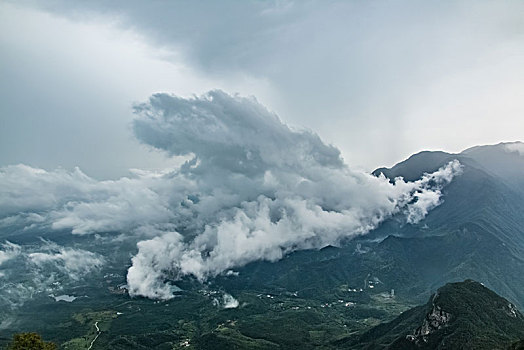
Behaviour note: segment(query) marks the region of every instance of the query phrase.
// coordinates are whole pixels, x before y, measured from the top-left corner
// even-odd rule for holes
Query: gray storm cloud
[[[214,167],[225,170],[229,173],[235,173],[257,177],[263,175],[265,171],[273,169],[294,169],[299,171],[311,165],[332,168],[342,168],[343,164],[339,150],[322,142],[318,135],[305,131],[292,130],[253,98],[230,96],[222,91],[216,89],[199,98],[187,99],[165,94],[154,94],[148,102],[135,106],[135,113],[140,117],[134,121],[134,132],[141,141],[167,151],[172,155],[183,155],[194,154],[204,168]]]
[[[174,156],[186,156],[188,160],[177,169],[157,173],[138,170],[133,176],[111,181],[96,181],[77,169],[71,172],[60,170],[50,172],[21,165],[2,168],[0,172],[0,226],[14,222],[71,230],[75,235],[102,232],[117,232],[142,237],[127,276],[129,294],[169,300],[175,287],[165,280],[175,281],[185,276],[192,276],[204,280],[256,260],[277,261],[289,252],[340,244],[342,240],[367,233],[392,215],[403,214],[407,223],[416,223],[441,202],[442,188],[461,172],[459,161],[451,162],[434,173],[424,175],[419,181],[407,182],[399,178],[392,184],[385,178],[350,169],[343,161],[337,148],[325,144],[314,132],[292,129],[254,99],[229,95],[221,91],[211,91],[205,95],[188,99],[166,94],[155,94],[146,102],[135,106],[136,117],[133,126],[136,137],[142,142]]]

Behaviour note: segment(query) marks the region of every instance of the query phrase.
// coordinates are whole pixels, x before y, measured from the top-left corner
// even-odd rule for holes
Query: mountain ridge
[[[254,288],[272,287],[291,290],[299,289],[305,281],[309,281],[311,293],[327,293],[323,289],[328,290],[344,283],[356,284],[365,279],[366,275],[370,274],[385,282],[384,289],[395,289],[399,295],[422,303],[439,285],[471,278],[481,281],[522,308],[524,304],[524,279],[520,277],[520,271],[524,271],[524,197],[512,185],[488,170],[473,157],[456,154],[422,152],[400,163],[401,167],[393,168],[389,175],[402,176],[406,173],[414,180],[451,160],[459,158],[464,172],[443,189],[443,202],[428,213],[426,218],[414,225],[407,224],[399,218],[392,218],[368,234],[354,239],[342,246],[326,250],[292,253],[278,263],[254,262],[240,269],[240,276],[235,280],[217,278],[228,286],[240,289],[242,285]],[[505,151],[498,147],[497,152]],[[524,165],[524,156],[520,160]]]
[[[513,304],[481,284],[472,280],[466,280],[462,282],[449,283],[438,289],[436,293],[432,295],[426,304],[415,307],[403,313],[393,320],[375,327],[364,333],[356,342],[352,344],[352,348],[379,349],[387,348],[392,350],[403,349],[505,349],[515,342],[524,337],[524,317]]]

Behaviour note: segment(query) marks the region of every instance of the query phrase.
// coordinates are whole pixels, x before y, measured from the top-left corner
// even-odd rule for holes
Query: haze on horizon
[[[286,124],[318,134],[325,143],[335,145],[350,167],[371,170],[380,166],[389,166],[420,150],[435,149],[457,152],[474,145],[522,140],[524,125],[524,3],[516,1],[411,2],[274,1],[260,2],[180,2],[96,1],[88,2],[52,0],[46,1],[5,1],[0,4],[0,89],[1,93],[0,166],[22,163],[47,169],[80,167],[84,172],[99,179],[116,178],[128,174],[129,168],[162,169],[180,162],[138,142],[132,133],[133,106],[147,100],[153,93],[162,92],[188,97],[219,89],[244,96],[254,96]]]

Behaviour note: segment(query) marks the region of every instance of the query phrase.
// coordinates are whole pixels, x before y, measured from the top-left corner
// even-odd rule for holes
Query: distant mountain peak
[[[501,142],[497,144],[489,145],[479,145],[468,148],[462,151],[461,154],[469,154],[475,152],[490,150],[494,150],[508,152],[515,152],[520,154],[518,155],[524,155],[524,142],[518,141],[514,141],[512,142]]]

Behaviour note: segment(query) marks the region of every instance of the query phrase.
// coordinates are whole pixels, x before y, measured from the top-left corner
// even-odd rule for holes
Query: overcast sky
[[[125,175],[129,168],[163,168],[173,163],[173,159],[138,142],[132,132],[133,105],[146,101],[154,92],[166,92],[186,97],[202,94],[213,89],[255,97],[290,127],[313,130],[325,141],[339,148],[347,164],[369,170],[385,165],[389,166],[420,150],[435,149],[457,152],[472,145],[522,140],[524,133],[524,1],[270,1],[110,1],[0,1],[0,166],[23,163],[48,169],[80,167],[88,174],[101,179]]]

